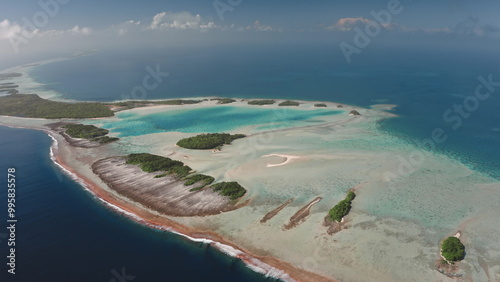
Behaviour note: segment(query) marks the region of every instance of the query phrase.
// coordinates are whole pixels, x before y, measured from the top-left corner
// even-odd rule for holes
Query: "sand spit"
[[[322,197],[317,197],[312,201],[295,213],[290,219],[289,223],[284,226],[285,231],[295,227],[304,221],[306,217],[310,214],[310,210],[313,205],[321,201]]]
[[[278,207],[269,212],[262,218],[260,222],[263,223],[264,223],[272,218],[276,215],[284,208],[293,201],[293,199],[289,199],[289,200],[282,204]]]
[[[153,177],[161,173],[148,173],[141,170],[138,166],[126,164],[126,157],[112,157],[97,161],[92,166],[93,172],[99,176],[109,187],[124,196],[162,214],[173,216],[200,216],[217,214],[235,209],[236,207],[232,201],[226,197],[220,195],[211,189],[206,188],[193,192],[188,191],[191,189],[197,187],[202,184],[195,184],[191,186],[185,186],[183,181],[177,179],[173,176],[168,176],[157,178]]]
[[[289,163],[294,159],[298,159],[302,157],[299,156],[296,156],[280,154],[268,154],[270,155],[265,155],[261,157],[271,157],[276,156],[281,157],[285,159],[282,163],[274,164],[267,164],[267,167],[274,167],[281,166],[285,165]]]

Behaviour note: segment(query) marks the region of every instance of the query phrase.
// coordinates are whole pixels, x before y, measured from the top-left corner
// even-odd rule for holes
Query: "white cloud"
[[[77,34],[88,35],[92,33],[92,29],[87,27],[85,27],[81,28],[77,25],[68,31],[69,32],[73,34]]]
[[[213,22],[205,20],[199,15],[194,15],[188,12],[173,13],[169,12],[163,12],[157,14],[154,16],[150,25],[148,28],[152,30],[172,29],[176,29],[185,30],[192,29],[199,30],[214,29],[220,27]]]
[[[23,31],[22,27],[17,24],[13,23],[12,23],[8,20],[4,20],[0,22],[0,40],[5,39],[11,39],[18,36]]]
[[[239,31],[249,30],[260,31],[280,31],[282,30],[278,28],[274,28],[271,26],[262,24],[259,20],[256,20],[253,25],[250,25],[244,28],[242,27],[236,29]]]
[[[113,25],[107,29],[105,30],[107,31],[116,32],[118,35],[123,36],[128,34],[129,32],[138,30],[142,29],[141,25],[141,21],[138,21],[131,20],[115,25]]]
[[[342,31],[350,31],[357,27],[364,30],[367,24],[373,24],[380,25],[382,29],[388,31],[392,32],[415,33],[424,33],[428,34],[445,33],[450,33],[454,32],[448,27],[440,28],[415,28],[406,26],[396,23],[385,23],[379,24],[378,22],[365,18],[361,17],[357,17],[353,18],[351,17],[339,19],[335,24],[323,27],[327,30]]]
[[[361,17],[349,17],[345,18],[342,18],[337,21],[334,25],[326,26],[325,29],[330,30],[350,31],[351,30],[356,26],[360,27],[364,27],[366,24],[371,22],[371,20]]]
[[[92,33],[92,29],[87,27],[83,27],[81,28],[77,25],[70,29],[66,30],[49,30],[43,31],[39,29],[31,30],[27,30],[26,28],[15,23],[12,23],[8,20],[4,20],[0,22],[0,40],[12,40],[16,41],[20,40],[24,42],[35,37],[58,36],[67,34],[82,35],[89,35]]]

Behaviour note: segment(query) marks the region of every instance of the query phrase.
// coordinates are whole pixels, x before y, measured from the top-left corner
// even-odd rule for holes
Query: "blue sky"
[[[276,40],[319,40],[352,40],[357,28],[364,30],[367,24],[375,21],[371,11],[387,10],[390,3],[395,4],[398,0],[368,0],[360,1],[338,0],[194,0],[190,1],[174,0],[166,1],[144,0],[2,0],[0,6],[0,56],[4,58],[45,52],[94,50],[146,45],[151,44],[159,45],[228,44],[243,44],[272,42]],[[424,1],[401,0],[398,6],[402,9],[399,13],[391,15],[391,20],[383,26],[379,41],[388,44],[430,43],[459,44],[460,40],[468,44],[476,40],[478,45],[498,41],[500,37],[500,1],[490,0],[471,1],[461,0]],[[53,11],[55,2],[58,6],[55,13],[50,16],[40,3],[46,3]],[[219,3],[219,14],[213,3]],[[225,6],[228,10],[221,13]]]
[[[307,1],[299,0],[240,0],[241,4],[237,5],[232,12],[226,12],[224,21],[236,24],[246,24],[258,20],[282,27],[309,27],[322,22],[332,21],[344,17],[368,17],[371,10],[379,10],[385,8],[388,1],[373,0],[361,1],[335,0],[311,0]],[[146,20],[158,13],[166,11],[175,12],[186,11],[216,20],[218,16],[213,6],[213,1],[207,0],[171,0],[167,1],[149,0],[108,0],[104,1],[92,0],[66,0],[68,4],[62,5],[60,13],[50,21],[46,28],[62,29],[71,27],[75,25],[91,27],[97,29],[128,20]],[[397,20],[402,24],[417,27],[450,27],[470,16],[477,18],[486,24],[490,24],[500,26],[500,18],[497,14],[500,10],[500,1],[488,0],[473,1],[459,0],[425,1],[417,1],[401,0],[401,4],[406,8],[404,12]],[[30,18],[33,14],[40,10],[39,0],[2,0],[0,12],[0,20],[7,19],[14,22],[21,22],[22,17]],[[227,0],[221,0],[222,3],[232,3]],[[43,3],[51,0],[42,0]]]

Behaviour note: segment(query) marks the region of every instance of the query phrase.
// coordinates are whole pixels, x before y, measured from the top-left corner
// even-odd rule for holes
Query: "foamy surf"
[[[58,148],[58,141],[51,133],[46,131],[48,135],[53,141],[50,150],[50,158],[54,163],[58,167],[73,180],[82,186],[82,187],[106,206],[118,213],[124,215],[124,216],[146,226],[157,230],[166,231],[183,237],[191,241],[205,244],[213,246],[221,252],[229,256],[241,259],[248,268],[267,277],[276,278],[285,281],[296,281],[289,276],[286,272],[271,266],[233,247],[210,239],[202,238],[197,238],[186,235],[173,228],[154,224],[135,214],[99,197],[90,189],[88,184],[82,179],[59,163],[55,155]]]

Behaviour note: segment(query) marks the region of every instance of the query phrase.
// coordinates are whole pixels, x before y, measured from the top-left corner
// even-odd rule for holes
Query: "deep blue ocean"
[[[191,242],[184,238],[170,233],[151,229],[140,225],[106,207],[55,166],[50,159],[49,150],[52,141],[44,132],[22,129],[14,129],[0,126],[0,201],[1,205],[0,234],[0,281],[18,281],[22,282],[41,281],[59,282],[88,281],[112,281],[116,282],[135,281],[274,281],[250,270],[240,260],[231,258],[204,244]],[[12,167],[16,169],[17,188],[16,197],[16,275],[7,274],[6,256],[8,255],[6,222],[7,218],[7,169]]]
[[[254,47],[231,48],[194,48],[101,52],[97,54],[40,66],[31,75],[47,89],[59,92],[66,98],[85,101],[113,101],[128,97],[134,87],[142,85],[148,67],[170,73],[157,87],[147,92],[144,98],[149,99],[215,96],[250,98],[277,98],[332,101],[366,107],[379,103],[399,105],[391,111],[400,116],[380,122],[380,129],[418,145],[429,136],[435,128],[442,128],[448,136],[447,141],[432,149],[460,160],[470,167],[500,180],[500,87],[495,87],[489,98],[481,101],[456,130],[451,127],[456,123],[443,120],[443,113],[473,94],[479,83],[478,76],[492,76],[493,81],[500,81],[500,55],[496,53],[420,49],[408,50],[367,48],[348,65],[335,47],[288,46]],[[6,186],[5,175],[7,167],[16,167],[19,180],[18,201],[18,281],[111,281],[113,269],[120,271],[125,266],[127,274],[136,276],[136,281],[261,281],[263,277],[250,271],[239,261],[225,256],[207,246],[187,241],[177,236],[143,227],[106,208],[75,182],[60,172],[51,162],[49,156],[50,139],[42,132],[0,127],[0,185]],[[5,189],[0,189],[0,206],[4,207],[6,195]],[[6,254],[6,246],[0,236],[0,253]],[[5,264],[0,269],[0,281],[5,281]],[[5,230],[2,219],[0,234]]]

